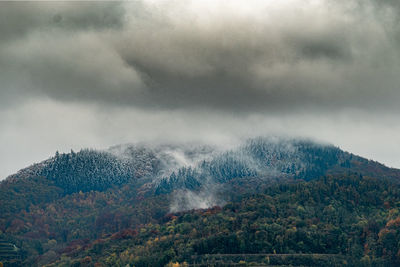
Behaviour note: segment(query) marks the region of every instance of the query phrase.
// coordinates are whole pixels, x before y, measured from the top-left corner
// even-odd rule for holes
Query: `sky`
[[[398,0],[197,0],[139,0],[116,2],[77,1],[69,2],[0,2],[0,180],[22,168],[50,157],[57,151],[66,152],[72,149],[93,148],[103,149],[116,144],[136,142],[180,141],[185,142],[198,141],[222,145],[234,144],[244,138],[262,135],[280,135],[311,138],[336,145],[345,150],[383,163],[388,166],[400,168],[400,4]]]

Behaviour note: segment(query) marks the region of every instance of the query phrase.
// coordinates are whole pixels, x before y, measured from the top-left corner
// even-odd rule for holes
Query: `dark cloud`
[[[1,83],[0,100],[1,108],[15,105],[36,96],[41,95],[68,100],[85,99],[90,100],[86,96],[99,94],[99,98],[114,98],[106,93],[104,87],[121,87],[127,75],[123,70],[119,82],[105,77],[118,59],[115,55],[110,56],[111,50],[106,51],[102,42],[97,35],[103,32],[122,28],[125,18],[125,10],[121,2],[0,2],[0,79]],[[117,67],[114,71],[121,72]]]
[[[255,0],[243,1],[235,0],[163,1],[140,0],[115,2],[0,2],[0,152],[0,157],[7,165],[20,167],[51,154],[55,150],[78,149],[83,146],[99,147],[149,138],[154,139],[165,137],[189,140],[195,136],[218,142],[235,134],[243,136],[273,132],[319,137],[366,155],[374,155],[393,166],[398,166],[398,155],[389,153],[390,147],[399,147],[398,126],[394,118],[399,115],[400,89],[400,5],[398,1],[362,0]],[[384,149],[379,149],[380,133],[385,140]],[[27,153],[23,164],[17,163],[23,153]],[[377,153],[369,153],[365,148],[370,148]]]
[[[194,2],[169,2],[85,3],[2,3],[2,21],[0,31],[10,41],[2,46],[0,53],[3,75],[4,93],[10,100],[13,90],[17,92],[14,96],[42,94],[58,100],[69,101],[85,101],[145,108],[167,109],[186,108],[209,108],[234,112],[285,112],[293,110],[315,108],[334,109],[352,106],[395,109],[400,98],[397,88],[399,77],[393,74],[400,71],[398,47],[389,32],[397,30],[397,13],[372,2],[362,5],[355,1],[325,1],[305,2],[292,0],[287,3],[255,2],[253,6],[234,2],[231,6]],[[385,6],[396,4],[389,1]]]
[[[131,18],[127,33],[117,45],[117,50],[125,61],[134,69],[142,73],[150,89],[149,98],[159,105],[169,107],[204,107],[234,111],[262,112],[267,111],[285,111],[313,107],[328,109],[336,109],[350,106],[379,108],[383,106],[395,108],[399,99],[396,85],[400,80],[392,73],[400,70],[396,46],[386,28],[392,24],[395,17],[383,20],[380,10],[371,10],[373,5],[351,7],[345,4],[322,1],[317,4],[292,1],[294,5],[290,6],[283,4],[257,6],[242,17],[228,9],[218,9],[219,12],[199,18],[193,10],[178,5],[173,11],[159,14],[151,10],[157,18],[157,24],[152,18]],[[174,17],[183,9],[186,15]]]
[[[1,36],[0,43],[20,38],[31,33],[38,30],[55,30],[52,28],[59,28],[59,30],[85,30],[111,28],[115,28],[122,27],[124,19],[125,10],[120,2],[82,2],[78,4],[71,2],[22,2],[5,1],[0,3],[0,32]]]

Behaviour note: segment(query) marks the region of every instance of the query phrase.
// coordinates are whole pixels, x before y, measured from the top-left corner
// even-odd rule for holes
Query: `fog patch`
[[[188,210],[199,209],[205,209],[210,208],[216,206],[223,206],[226,202],[219,197],[218,194],[219,186],[216,185],[212,188],[204,188],[199,191],[181,190],[177,190],[172,194],[172,198],[170,208],[170,212],[176,212]]]

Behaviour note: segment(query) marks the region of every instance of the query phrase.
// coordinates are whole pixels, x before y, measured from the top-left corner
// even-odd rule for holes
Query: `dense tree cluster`
[[[244,145],[232,150],[219,154],[206,161],[202,161],[199,165],[192,168],[183,167],[169,176],[162,179],[158,184],[157,193],[164,192],[168,193],[176,189],[182,189],[187,185],[186,189],[193,189],[205,184],[224,183],[234,178],[265,176],[289,176],[294,178],[311,180],[324,175],[332,167],[339,164],[341,160],[348,161],[349,154],[342,151],[338,148],[330,145],[317,144],[310,141],[298,140],[273,140],[262,138],[249,139]]]
[[[41,175],[55,181],[56,184],[64,189],[66,193],[79,192],[79,191],[102,190],[106,189],[113,185],[119,185],[127,182],[134,174],[134,170],[130,165],[125,163],[109,153],[90,150],[82,150],[77,153],[73,152],[66,154],[62,154],[56,153],[55,157],[46,166],[41,173]]]
[[[271,168],[283,173],[290,174],[297,178],[308,179],[313,179],[325,174],[329,167],[338,164],[339,158],[344,156],[346,154],[338,148],[330,145],[317,144],[313,142],[304,140],[279,140],[273,141],[263,138],[257,138],[248,140],[243,149],[248,152],[262,166]]]

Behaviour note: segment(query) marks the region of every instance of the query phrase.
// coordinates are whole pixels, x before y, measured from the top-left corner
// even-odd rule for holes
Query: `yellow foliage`
[[[130,257],[129,250],[127,249],[120,254],[120,259],[124,261],[128,261]]]
[[[171,262],[169,263],[165,266],[170,267],[188,267],[188,263],[186,262],[180,263],[176,262],[176,263]]]
[[[178,267],[181,265],[179,263],[175,263],[171,262],[166,265],[168,267]]]
[[[174,226],[168,226],[167,229],[168,232],[173,233],[175,229]]]

